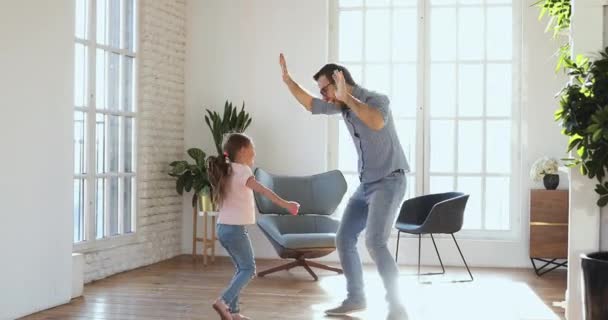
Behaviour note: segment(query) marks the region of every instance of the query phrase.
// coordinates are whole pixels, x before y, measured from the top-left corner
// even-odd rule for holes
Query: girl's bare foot
[[[233,318],[230,312],[228,307],[224,302],[222,299],[217,299],[213,304],[212,306],[215,311],[220,315],[221,319],[222,320],[233,320]]]

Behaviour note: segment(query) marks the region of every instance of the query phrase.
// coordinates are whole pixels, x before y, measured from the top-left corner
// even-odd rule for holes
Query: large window
[[[106,238],[134,232],[136,172],[135,167],[135,145],[136,101],[135,97],[136,21],[136,0],[75,0],[75,61],[74,94],[74,230],[74,243]]]
[[[337,0],[333,2],[333,11],[330,53],[331,58],[347,66],[357,81],[367,88],[388,94],[400,140],[412,169],[408,177],[408,191],[405,198],[423,194],[457,190],[471,194],[465,217],[465,230],[512,231],[513,178],[515,174],[514,147],[517,143],[513,121],[516,108],[514,79],[515,61],[513,7],[510,0]],[[348,132],[341,119],[336,117],[333,124],[336,138],[332,144],[332,165],[346,172],[350,194],[358,183],[356,171],[357,155]]]

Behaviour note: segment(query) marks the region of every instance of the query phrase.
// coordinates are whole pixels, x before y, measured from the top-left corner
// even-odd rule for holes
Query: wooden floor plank
[[[215,264],[205,267],[199,263],[193,263],[189,256],[181,256],[160,263],[123,273],[86,285],[83,297],[73,299],[70,303],[23,318],[27,320],[78,319],[92,320],[173,319],[179,320],[218,319],[210,305],[232,277],[233,268],[229,260],[220,257]],[[443,283],[447,280],[466,278],[465,270],[457,268],[447,268],[448,276],[428,277],[434,282],[429,285],[420,285],[412,275],[414,268],[401,267],[400,285],[402,297],[412,320],[454,319],[473,320],[564,319],[563,309],[551,307],[553,302],[563,300],[566,284],[566,272],[561,270],[538,277],[530,269],[492,269],[486,268],[472,269],[476,280],[472,283]],[[315,283],[303,269],[292,269],[253,280],[242,294],[242,313],[258,320],[288,319],[293,320],[324,319],[323,310],[340,302],[345,294],[345,281],[343,276],[327,271],[319,271],[320,280]],[[386,315],[386,306],[383,300],[384,291],[380,279],[373,266],[366,266],[364,274],[368,299],[368,309],[345,319],[383,319]],[[258,269],[276,265],[278,261],[258,260]]]

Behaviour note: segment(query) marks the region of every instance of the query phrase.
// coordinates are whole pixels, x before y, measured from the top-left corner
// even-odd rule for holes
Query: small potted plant
[[[214,207],[211,198],[211,185],[208,178],[206,164],[205,166],[206,155],[203,151],[197,148],[192,148],[187,151],[191,158],[195,160],[194,164],[188,163],[188,161],[183,160],[170,163],[170,168],[169,175],[177,178],[176,183],[176,190],[181,196],[185,190],[187,192],[194,191],[192,201],[192,205],[195,209],[198,200],[199,209],[203,211],[213,211]]]
[[[548,190],[554,190],[558,188],[559,182],[559,176],[557,173],[559,169],[559,165],[557,160],[553,158],[544,157],[535,161],[530,171],[530,177],[535,181],[540,181],[542,178],[544,186]]]

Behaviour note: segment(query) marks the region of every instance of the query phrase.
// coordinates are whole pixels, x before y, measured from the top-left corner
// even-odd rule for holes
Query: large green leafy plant
[[[207,115],[205,115],[205,121],[211,131],[218,155],[222,154],[223,140],[226,134],[233,133],[243,133],[251,123],[252,119],[248,113],[244,111],[245,106],[244,102],[240,111],[230,102],[226,100],[223,116],[216,112],[207,109]]]
[[[196,208],[198,196],[205,194],[209,194],[211,190],[211,185],[208,178],[206,164],[205,166],[206,155],[203,151],[197,148],[190,148],[187,152],[190,157],[194,159],[195,163],[193,165],[186,160],[170,162],[170,168],[169,175],[177,178],[176,183],[176,190],[181,196],[184,191],[189,192],[193,190],[192,206]]]
[[[565,58],[565,67],[571,77],[571,81],[562,90],[559,95],[560,108],[555,114],[555,119],[561,123],[563,134],[569,136],[568,152],[575,151],[574,158],[568,159],[570,167],[578,167],[581,173],[592,179],[597,179],[598,183],[595,190],[600,196],[597,202],[598,206],[602,207],[608,204],[608,182],[604,181],[608,167],[608,47],[593,61],[579,55],[575,60]]]

